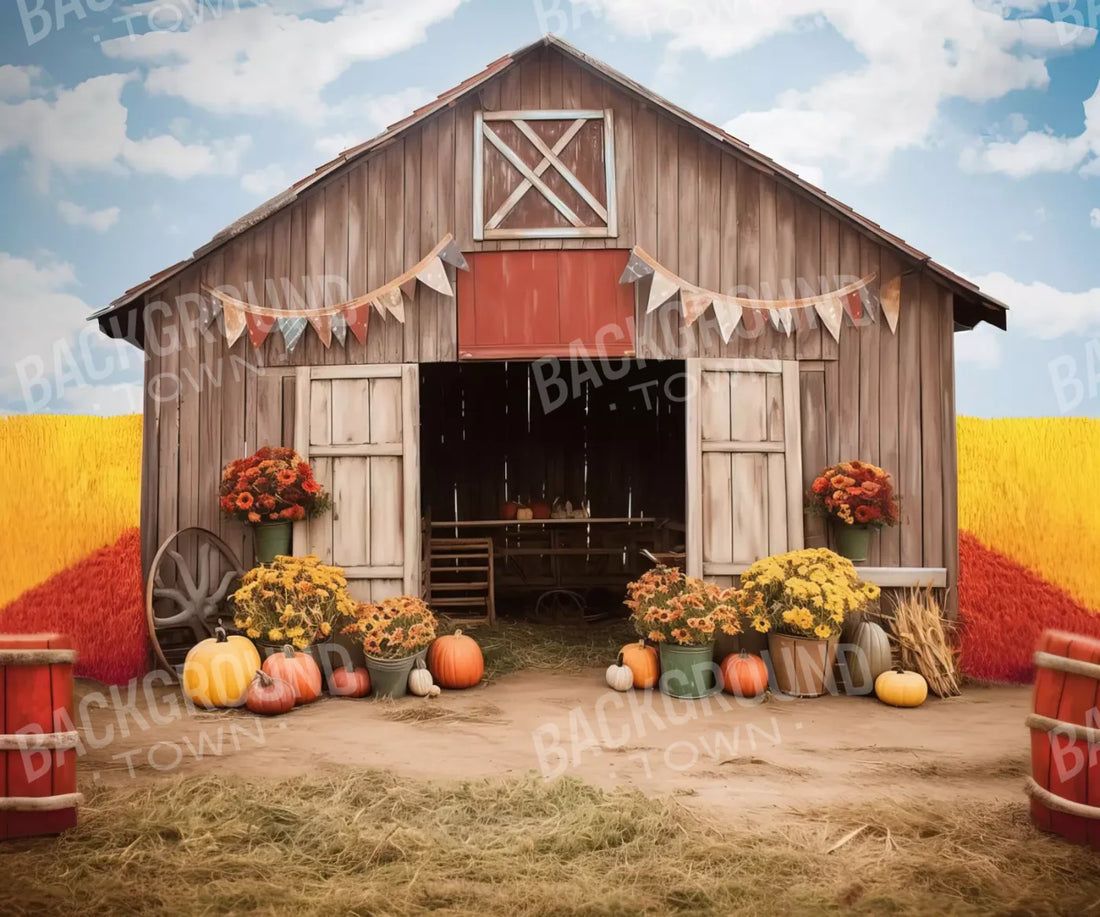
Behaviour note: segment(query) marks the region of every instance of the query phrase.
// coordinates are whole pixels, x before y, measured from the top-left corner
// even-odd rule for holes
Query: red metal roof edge
[[[1005,311],[1010,307],[982,292],[977,285],[934,261],[927,255],[778,163],[722,129],[687,111],[601,61],[586,54],[568,42],[548,33],[538,40],[493,61],[481,71],[438,95],[436,99],[415,110],[374,137],[341,153],[280,193],[247,213],[195,250],[190,258],[182,260],[129,289],[108,306],[92,314],[89,319],[103,317],[128,305],[157,284],[181,271],[202,257],[296,200],[299,193],[320,181],[333,172],[394,139],[401,133],[445,107],[454,103],[462,96],[514,64],[522,57],[542,46],[553,46],[630,92],[657,105],[669,113],[745,156],[764,169],[792,183],[829,208],[846,217],[964,291],[979,298],[982,305]]]

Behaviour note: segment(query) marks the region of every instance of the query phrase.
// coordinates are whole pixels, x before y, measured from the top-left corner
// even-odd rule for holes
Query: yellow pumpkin
[[[896,667],[883,673],[876,678],[874,686],[878,699],[887,704],[900,707],[918,707],[926,700],[928,692],[927,682],[919,673]]]
[[[182,684],[184,692],[196,705],[204,707],[238,707],[245,703],[248,688],[256,671],[262,666],[259,653],[251,641],[243,636],[228,636],[220,625],[215,631],[215,636],[202,641],[189,651],[183,665]]]

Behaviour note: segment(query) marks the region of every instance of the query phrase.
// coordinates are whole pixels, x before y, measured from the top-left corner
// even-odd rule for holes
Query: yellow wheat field
[[[988,420],[964,417],[958,419],[959,525],[985,543],[1055,583],[1091,609],[1100,609],[1100,420],[1084,418],[1002,419]]]
[[[140,495],[141,415],[108,418],[73,416],[40,415],[0,418],[0,452],[7,477],[0,522],[3,527],[3,547],[0,551],[0,606],[97,549],[115,541],[123,530],[138,525]]]

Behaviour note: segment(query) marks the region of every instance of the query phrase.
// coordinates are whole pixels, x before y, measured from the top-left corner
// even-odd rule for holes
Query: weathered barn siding
[[[856,456],[881,463],[895,474],[902,502],[902,525],[875,537],[871,564],[946,567],[954,584],[956,553],[952,294],[895,249],[862,232],[841,210],[827,210],[805,192],[638,97],[630,95],[552,47],[542,47],[482,86],[476,93],[404,132],[202,259],[145,301],[197,301],[201,283],[234,285],[243,297],[266,306],[331,304],[377,287],[416,261],[450,230],[463,251],[644,247],[669,269],[704,287],[774,297],[838,286],[841,278],[878,270],[884,281],[902,274],[901,320],[894,336],[882,321],[843,330],[839,345],[817,325],[786,336],[766,325],[757,334],[723,343],[709,314],[693,328],[685,328],[676,302],[637,320],[637,353],[643,358],[763,357],[801,360],[802,464],[807,483],[823,463]],[[143,518],[147,538],[161,540],[179,525],[195,523],[219,530],[250,556],[247,527],[222,521],[215,507],[218,468],[266,442],[292,443],[293,397],[288,391],[290,367],[310,364],[449,361],[457,359],[455,303],[420,284],[404,325],[374,314],[365,347],[348,334],[346,347],[323,348],[310,328],[295,353],[289,356],[277,331],[257,353],[244,335],[229,352],[217,331],[196,334],[178,353],[150,354],[148,378],[181,370],[206,383],[146,402],[147,443],[156,444],[158,455],[148,461]],[[602,108],[613,109],[618,233],[616,238],[474,241],[472,231],[473,114],[478,105],[487,110]],[[826,534],[820,520],[806,519],[807,542],[823,543]],[[156,334],[171,333],[181,315],[157,313]]]

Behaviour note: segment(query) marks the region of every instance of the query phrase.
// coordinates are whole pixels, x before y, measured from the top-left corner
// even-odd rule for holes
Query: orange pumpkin
[[[295,706],[295,693],[293,687],[282,678],[274,678],[259,669],[246,691],[245,704],[251,712],[263,715],[276,715],[288,712]]]
[[[501,518],[505,520],[515,520],[517,517],[517,513],[520,505],[514,501],[508,501],[503,504],[502,509]]]
[[[353,667],[349,665],[339,667],[332,672],[328,680],[329,693],[335,696],[357,698],[366,696],[370,691],[370,680],[368,671],[361,667]]]
[[[721,663],[723,689],[728,693],[741,697],[753,698],[763,694],[768,687],[768,672],[766,664],[760,657],[743,652],[727,655]]]
[[[649,689],[656,686],[659,678],[659,666],[657,649],[646,645],[642,639],[635,643],[628,644],[621,649],[623,664],[630,668],[633,674],[633,684],[636,689]]]
[[[484,672],[484,662],[482,653],[476,641],[465,635],[458,629],[453,635],[441,636],[432,643],[428,655],[428,667],[436,683],[441,687],[447,689],[460,689],[475,686],[480,682]]]
[[[315,661],[309,655],[295,651],[292,646],[285,645],[281,651],[270,656],[263,662],[262,668],[265,673],[273,678],[279,678],[289,683],[295,692],[296,703],[305,704],[314,701],[320,695],[322,684],[321,672]]]
[[[542,520],[551,518],[551,508],[549,504],[544,501],[533,501],[530,505],[533,519]]]

